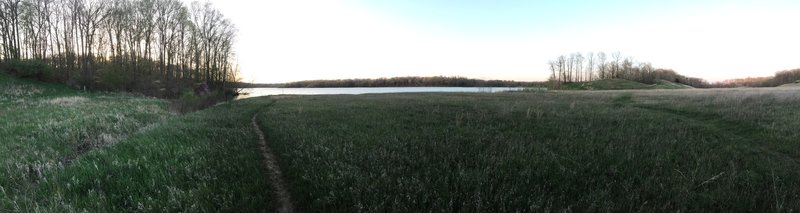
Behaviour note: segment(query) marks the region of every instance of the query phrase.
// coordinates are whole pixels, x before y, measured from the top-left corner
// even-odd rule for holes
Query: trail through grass
[[[273,204],[266,172],[263,168],[262,159],[256,134],[247,120],[260,109],[261,104],[247,104],[243,101],[222,105],[176,118],[136,135],[105,149],[91,151],[60,172],[49,176],[50,183],[38,186],[37,197],[42,201],[35,203],[48,211],[80,211],[85,210],[105,212],[172,211],[202,212],[255,211],[271,212]]]
[[[698,90],[549,91],[484,94],[390,94],[310,96],[277,96],[247,99],[222,104],[206,110],[179,116],[168,111],[167,101],[121,94],[81,92],[60,86],[0,77],[0,212],[273,212],[286,206],[270,187],[274,180],[283,180],[296,210],[310,212],[428,212],[657,211],[800,211],[800,111],[800,93],[797,88]],[[267,178],[278,173],[265,169],[258,130],[262,130],[283,178]]]
[[[120,94],[76,91],[60,85],[45,84],[10,78],[0,74],[0,212],[232,212],[270,212],[274,209],[263,167],[256,135],[248,119],[268,103],[254,100],[223,104],[204,111],[177,116],[169,111],[168,101]]]
[[[261,115],[260,121],[281,163],[298,207],[304,211],[346,210],[351,211],[475,211],[488,212],[525,211],[734,211],[787,211],[800,209],[800,163],[795,159],[800,149],[800,136],[792,131],[800,122],[800,116],[792,109],[800,104],[797,90],[782,89],[764,90],[681,90],[672,92],[658,91],[515,93],[503,94],[400,94],[344,96],[273,96],[276,103]]]
[[[269,181],[272,187],[272,191],[277,199],[279,206],[276,212],[287,213],[295,212],[291,199],[291,196],[289,192],[286,188],[287,186],[283,178],[281,170],[277,164],[277,160],[272,150],[265,140],[264,134],[261,130],[257,122],[256,123],[257,114],[252,117],[251,123],[258,136],[261,151],[264,158],[264,163],[269,175]]]

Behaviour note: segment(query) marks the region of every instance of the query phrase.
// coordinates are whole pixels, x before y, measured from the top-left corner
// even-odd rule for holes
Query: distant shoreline
[[[435,76],[433,77],[399,77],[371,79],[347,79],[325,80],[313,80],[284,83],[270,84],[246,83],[238,83],[233,87],[242,88],[346,88],[363,87],[367,88],[390,87],[537,87],[544,86],[546,82],[528,82],[501,80],[489,80],[473,79],[462,77],[453,77]]]

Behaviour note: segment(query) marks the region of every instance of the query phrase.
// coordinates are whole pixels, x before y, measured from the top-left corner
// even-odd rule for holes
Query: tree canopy
[[[681,75],[670,69],[654,68],[650,62],[637,62],[631,57],[624,57],[618,52],[613,53],[609,56],[603,52],[596,53],[591,52],[584,54],[578,52],[567,55],[562,55],[553,60],[548,63],[551,74],[550,81],[561,84],[590,81],[605,79],[622,79],[634,81],[647,84],[653,84],[660,80],[683,84],[698,88],[709,87],[710,85],[705,80]]]
[[[206,82],[215,87],[224,87],[225,83],[234,80],[236,76],[235,56],[232,47],[237,31],[234,25],[209,3],[194,2],[188,5],[178,0],[0,0],[0,63],[5,70],[13,74],[66,83],[73,86],[104,89],[134,91],[157,96],[175,96],[184,89],[200,82]],[[32,67],[46,65],[46,69]]]

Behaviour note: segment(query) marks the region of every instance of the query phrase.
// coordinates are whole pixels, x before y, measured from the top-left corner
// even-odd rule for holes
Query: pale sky
[[[747,1],[686,0],[670,1],[621,0],[605,1],[575,0],[557,1],[513,0],[210,0],[213,4],[237,25],[239,31],[236,49],[244,81],[260,83],[275,83],[304,80],[409,76],[460,76],[472,78],[526,81],[542,81],[548,78],[547,61],[561,55],[575,52],[604,51],[608,53],[618,51],[641,62],[651,62],[655,67],[670,68],[684,75],[715,81],[733,78],[771,76],[777,71],[800,67],[800,0],[759,0]]]

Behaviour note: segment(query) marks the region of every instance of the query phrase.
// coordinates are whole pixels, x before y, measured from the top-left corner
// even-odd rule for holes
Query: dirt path
[[[294,206],[291,202],[291,197],[286,184],[282,177],[282,173],[278,165],[274,154],[266,142],[264,133],[261,130],[256,121],[257,115],[256,113],[252,118],[252,125],[259,138],[260,147],[265,160],[265,166],[269,174],[269,180],[273,190],[274,194],[277,198],[278,208],[278,212],[285,213],[290,213],[295,212]]]
[[[702,124],[703,127],[712,132],[729,141],[746,143],[750,148],[775,157],[791,162],[800,163],[800,156],[796,156],[786,152],[764,144],[760,141],[770,140],[769,135],[765,134],[766,130],[756,124],[742,121],[732,121],[724,119],[718,115],[675,109],[651,105],[634,105],[634,107],[647,110],[669,114]]]

